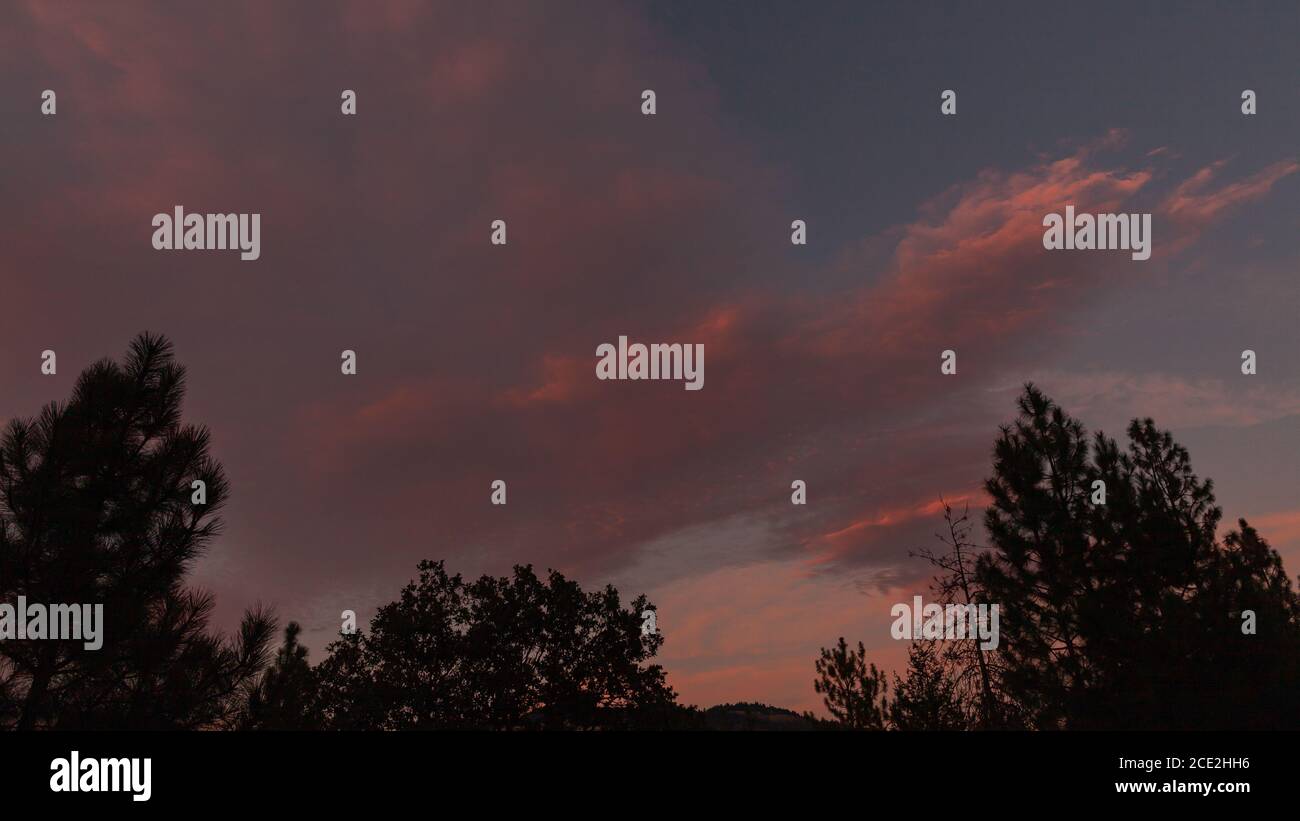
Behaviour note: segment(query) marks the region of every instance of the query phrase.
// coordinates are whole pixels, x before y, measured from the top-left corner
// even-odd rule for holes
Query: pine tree
[[[823,648],[815,666],[818,677],[814,682],[815,692],[822,695],[827,710],[842,727],[853,730],[884,730],[888,713],[886,697],[887,683],[884,674],[873,664],[867,665],[864,645],[860,642],[855,650],[848,647],[844,638],[840,637],[836,647],[829,649]]]
[[[224,726],[235,714],[244,688],[265,663],[274,623],[262,610],[247,613],[237,636],[229,641],[207,631],[214,600],[208,594],[184,589],[184,575],[220,530],[216,514],[230,490],[220,464],[209,455],[210,434],[205,428],[180,423],[186,375],[165,338],[144,334],[134,340],[123,365],[104,359],[81,373],[69,402],[47,406],[37,418],[11,420],[0,439],[0,600],[13,603],[21,594],[31,604],[103,604],[102,647],[90,651],[77,641],[13,640],[0,641],[0,725],[26,729],[48,727],[170,728]],[[206,504],[194,504],[192,482],[205,482]]]
[[[1216,533],[1221,516],[1210,482],[1193,473],[1188,452],[1148,418],[1129,425],[1127,449],[1100,433],[1089,443],[1082,426],[1030,384],[1019,401],[1019,419],[1003,429],[995,447],[994,476],[985,484],[992,501],[984,520],[994,550],[980,556],[975,579],[990,601],[1002,603],[999,685],[1034,728],[1261,728],[1296,718],[1299,689],[1300,604],[1277,555],[1244,520],[1220,542]],[[1261,627],[1255,636],[1240,631],[1243,611],[1254,610]],[[1093,482],[1104,482],[1105,503],[1092,501]]]
[[[290,622],[284,631],[284,641],[272,665],[264,671],[256,684],[249,688],[246,705],[238,723],[238,729],[281,730],[307,730],[320,728],[321,723],[317,709],[317,675],[307,660],[308,650],[297,641],[302,628],[295,622]]]
[[[895,675],[894,696],[888,707],[890,723],[895,730],[941,731],[967,729],[971,726],[958,695],[957,683],[949,673],[938,644],[931,641],[914,641],[909,648],[909,660],[905,679]]]

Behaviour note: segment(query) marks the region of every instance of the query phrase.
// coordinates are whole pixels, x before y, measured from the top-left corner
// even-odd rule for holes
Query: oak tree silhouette
[[[345,635],[330,645],[328,658],[316,668],[319,703],[324,726],[342,729],[582,729],[675,727],[687,721],[660,666],[649,663],[664,640],[658,632],[643,635],[641,613],[650,605],[642,595],[624,608],[613,586],[589,594],[555,570],[540,580],[529,566],[516,566],[510,578],[483,577],[471,583],[446,572],[443,562],[423,561],[419,566],[419,578],[404,587],[398,600],[380,608],[370,623],[370,632]]]

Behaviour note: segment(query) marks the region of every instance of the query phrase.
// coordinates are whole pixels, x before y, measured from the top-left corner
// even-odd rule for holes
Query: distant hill
[[[726,731],[802,731],[830,729],[834,723],[818,719],[810,714],[802,715],[791,710],[758,703],[745,703],[715,705],[702,712],[707,730]]]

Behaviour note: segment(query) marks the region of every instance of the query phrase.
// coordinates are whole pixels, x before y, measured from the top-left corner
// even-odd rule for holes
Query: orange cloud
[[[958,516],[967,505],[979,509],[987,500],[987,496],[981,489],[962,492],[942,494],[940,498],[901,507],[886,509],[856,520],[838,530],[815,537],[808,542],[807,549],[814,554],[810,561],[814,565],[826,564],[887,537],[901,525],[913,523],[918,519],[937,524],[944,512],[945,503],[953,508]]]
[[[1278,181],[1300,170],[1300,163],[1292,158],[1273,163],[1245,179],[1212,187],[1227,164],[1227,160],[1220,160],[1204,167],[1178,186],[1161,204],[1161,210],[1177,222],[1192,228],[1199,228],[1222,216],[1228,211],[1248,202],[1256,200],[1267,194]]]
[[[709,699],[746,696],[814,705],[808,684],[817,646],[873,631],[862,595],[919,575],[903,558],[913,535],[928,537],[938,517],[934,488],[973,488],[987,467],[987,440],[1007,409],[989,410],[978,392],[1037,366],[1097,296],[1122,289],[1133,269],[1103,254],[1057,254],[1041,249],[1041,216],[1066,205],[1107,211],[1157,199],[1171,151],[1153,152],[1128,169],[1112,158],[1125,139],[1119,131],[1013,169],[986,169],[925,202],[896,226],[831,258],[836,287],[807,288],[821,271],[801,270],[782,256],[790,186],[725,115],[704,68],[667,54],[651,27],[614,4],[569,13],[543,6],[392,3],[324,7],[311,16],[264,2],[175,15],[156,6],[30,3],[2,10],[0,62],[24,66],[60,89],[58,128],[33,117],[10,124],[6,190],[32,193],[0,202],[9,320],[0,331],[0,351],[41,351],[50,336],[89,359],[114,351],[142,327],[172,333],[190,370],[190,416],[209,425],[234,481],[218,600],[232,614],[255,597],[278,601],[286,615],[324,589],[360,599],[395,589],[422,557],[448,558],[462,572],[499,571],[522,559],[591,579],[635,567],[650,543],[661,543],[678,575],[663,587],[670,670]],[[257,269],[148,250],[149,215],[175,205],[264,213],[265,254]],[[619,336],[705,344],[707,388],[696,395],[671,384],[596,384],[594,348]],[[1163,208],[1187,242],[1297,169],[1287,160],[1234,183],[1220,162],[1175,187]],[[1152,383],[1138,388],[1203,401],[1209,419],[1233,418],[1209,388]],[[34,409],[50,399],[50,382],[7,381],[7,407]],[[760,523],[753,536],[706,555],[709,538],[732,517]],[[673,114],[642,119],[635,102],[650,76]],[[813,503],[799,509],[788,502],[791,479],[808,479]],[[338,91],[357,85],[359,118],[340,117]],[[360,374],[342,378],[336,356],[344,347],[359,351]],[[488,505],[488,480],[509,480],[509,506]],[[939,377],[938,352],[959,349],[959,376]],[[510,245],[488,246],[490,219],[509,221]],[[1291,400],[1281,390],[1260,415],[1284,412]],[[1124,387],[1081,386],[1107,402]]]

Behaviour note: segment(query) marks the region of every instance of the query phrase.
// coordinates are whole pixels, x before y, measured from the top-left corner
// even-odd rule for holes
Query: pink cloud
[[[860,589],[843,577],[871,578],[870,591],[917,580],[902,556],[937,520],[936,489],[975,488],[986,467],[988,439],[1007,408],[991,410],[970,395],[1031,368],[1097,295],[1124,289],[1128,272],[1106,255],[1052,254],[1041,249],[1042,214],[1065,207],[1118,210],[1159,194],[1161,151],[1130,170],[1112,159],[1124,140],[1119,131],[1012,170],[986,169],[919,206],[914,217],[841,253],[831,265],[849,286],[818,293],[782,273],[787,186],[725,117],[704,68],[666,55],[649,26],[612,5],[569,16],[506,3],[482,21],[463,6],[409,3],[334,6],[308,19],[276,4],[237,5],[184,17],[133,6],[27,4],[5,16],[3,65],[28,62],[60,88],[59,130],[31,131],[12,173],[30,197],[4,203],[0,276],[14,319],[0,331],[1,351],[41,351],[50,335],[87,360],[117,351],[141,328],[172,333],[190,370],[190,415],[211,426],[235,485],[221,561],[209,576],[227,616],[256,598],[328,613],[320,595],[361,598],[396,588],[422,557],[447,558],[458,571],[500,571],[517,560],[567,570],[585,584],[637,566],[647,544],[739,516],[768,524],[772,541],[705,557],[681,547],[675,578],[656,591],[671,625],[667,667],[701,701],[757,697],[811,707],[811,665],[818,645],[867,633]],[[154,254],[147,245],[150,215],[177,205],[264,213],[265,257],[254,268],[226,258]],[[618,337],[705,344],[706,390],[694,394],[673,383],[597,383],[594,348]],[[1221,183],[1228,169],[1217,163],[1175,187],[1164,208],[1188,240],[1297,169],[1286,160],[1242,181]],[[50,382],[6,382],[5,408],[29,413],[51,398]],[[1180,403],[1226,419],[1223,402],[1206,387],[1151,384]],[[655,119],[639,116],[639,94],[652,77],[663,107]],[[814,503],[800,510],[788,503],[791,479],[808,479]],[[509,480],[510,505],[490,507],[488,481]],[[958,349],[959,377],[939,376],[938,352]],[[339,92],[357,88],[360,116],[340,116]],[[490,220],[508,220],[509,246],[488,245]],[[359,374],[340,376],[338,353],[358,350]],[[1115,403],[1121,384],[1079,387]],[[60,232],[72,224],[86,233],[73,243]]]
[[[1300,163],[1293,158],[1273,163],[1245,179],[1213,186],[1227,164],[1227,160],[1220,160],[1204,167],[1178,186],[1162,203],[1161,209],[1178,223],[1194,228],[1199,228],[1220,217],[1226,212],[1266,195],[1278,181],[1300,170]]]

